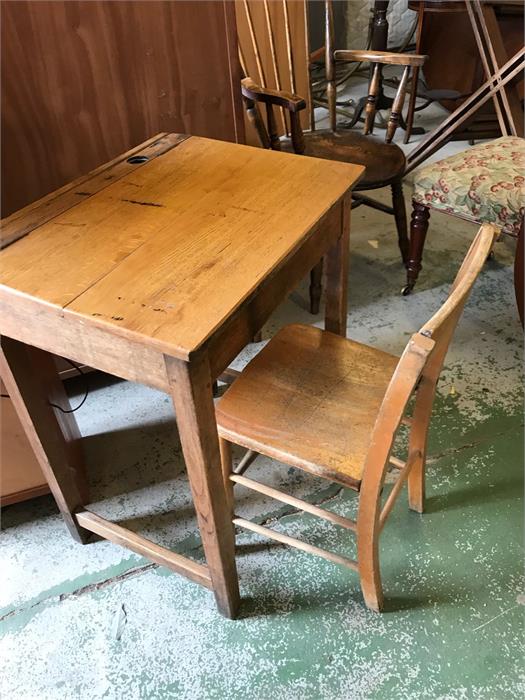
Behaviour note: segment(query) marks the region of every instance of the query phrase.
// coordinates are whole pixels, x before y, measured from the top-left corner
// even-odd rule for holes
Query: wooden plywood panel
[[[249,76],[261,86],[295,92],[307,101],[307,107],[302,113],[301,117],[303,129],[309,129],[310,91],[309,79],[306,5],[305,0],[235,0],[237,20],[238,41]],[[259,143],[251,125],[246,124],[246,138],[248,143]],[[279,112],[278,117],[279,134],[285,134],[284,120]],[[270,28],[274,35],[275,61],[270,36]],[[288,38],[290,42],[292,59],[290,62],[288,46]],[[287,29],[288,20],[289,34]]]
[[[4,505],[47,493],[49,488],[15,411],[10,398],[5,398],[6,388],[0,379],[0,392],[3,396],[0,406],[0,505]]]
[[[233,141],[243,141],[243,117],[239,90],[240,70],[238,66],[234,6],[228,1],[128,1],[69,0],[65,2],[43,2],[32,0],[2,1],[2,216],[6,215],[83,174],[159,132],[182,132]]]

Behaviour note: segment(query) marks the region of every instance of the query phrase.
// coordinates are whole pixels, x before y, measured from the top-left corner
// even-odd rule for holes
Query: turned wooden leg
[[[516,302],[522,326],[524,325],[524,297],[525,293],[524,280],[524,225],[523,221],[518,236],[518,238],[514,264],[514,283]]]
[[[235,618],[239,604],[239,592],[234,549],[234,534],[223,481],[217,429],[212,394],[212,384],[207,354],[199,354],[188,362],[167,356],[165,360],[168,379],[172,388],[172,395],[179,433],[204,550],[218,608],[226,617]]]
[[[403,193],[403,189],[401,181],[391,184],[393,202],[394,214],[398,237],[398,243],[404,265],[407,267],[409,255],[409,240],[407,230],[407,223],[406,208]]]
[[[412,75],[410,92],[408,108],[406,120],[406,127],[404,141],[405,145],[409,142],[412,132],[416,103],[419,72],[419,68],[415,65],[412,69]]]
[[[73,413],[64,413],[50,405],[52,403],[66,411],[71,409],[52,356],[48,353],[4,336],[1,341],[0,362],[0,373],[21,423],[69,531],[76,541],[85,543],[92,539],[91,533],[78,525],[74,514],[83,509],[88,500],[88,491],[80,445],[80,435]]]
[[[402,291],[403,295],[410,294],[416,283],[419,273],[422,268],[421,263],[424,245],[429,223],[430,213],[429,208],[417,202],[413,201],[413,208],[411,220],[410,233],[409,256],[407,270],[407,284]]]
[[[310,313],[316,316],[319,312],[321,295],[322,295],[323,259],[310,271],[310,285],[309,289],[310,301]]]
[[[326,275],[325,329],[346,338],[348,298],[347,300],[348,285],[349,251],[351,196],[347,196],[344,201],[341,214],[341,221],[339,222],[340,234],[338,239],[325,257]]]

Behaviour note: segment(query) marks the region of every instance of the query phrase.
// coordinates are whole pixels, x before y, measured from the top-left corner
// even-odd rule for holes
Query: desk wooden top
[[[160,135],[153,146],[168,139],[169,147],[142,164],[113,163],[59,192],[57,198],[51,195],[4,220],[9,237],[23,236],[0,252],[0,298],[6,308],[30,297],[37,308],[52,305],[64,317],[79,316],[86,330],[91,325],[151,346],[186,360],[289,255],[299,247],[322,216],[354,185],[364,171],[361,166],[304,157],[201,138]],[[69,203],[65,210],[55,204],[65,198]],[[53,212],[42,218],[42,211]]]

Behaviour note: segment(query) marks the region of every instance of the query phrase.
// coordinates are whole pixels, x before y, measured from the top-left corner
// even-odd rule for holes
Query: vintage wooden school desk
[[[86,543],[93,533],[120,544],[213,590],[220,611],[231,618],[236,614],[239,598],[232,532],[224,492],[211,384],[260,328],[279,303],[324,255],[327,273],[325,326],[330,330],[345,336],[350,202],[350,190],[362,174],[362,167],[183,135],[162,134],[3,220],[0,260],[0,332],[3,336],[0,372],[72,536]],[[68,406],[50,352],[171,394],[207,564],[196,563],[96,515],[90,510],[75,419],[49,404]]]

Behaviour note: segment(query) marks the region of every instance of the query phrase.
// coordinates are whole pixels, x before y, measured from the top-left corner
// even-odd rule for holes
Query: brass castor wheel
[[[408,284],[404,286],[401,291],[402,296],[407,296],[411,294],[413,290],[413,286],[415,285],[410,285]]]

